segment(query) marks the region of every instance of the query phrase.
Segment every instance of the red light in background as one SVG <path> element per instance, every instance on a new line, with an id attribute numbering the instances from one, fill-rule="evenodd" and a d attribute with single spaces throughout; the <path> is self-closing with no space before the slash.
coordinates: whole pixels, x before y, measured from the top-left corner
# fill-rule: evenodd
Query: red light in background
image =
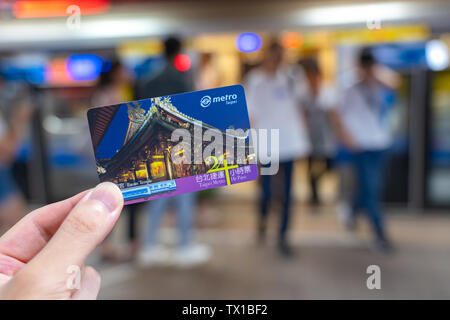
<path id="1" fill-rule="evenodd" d="M 80 7 L 81 15 L 98 14 L 107 11 L 110 5 L 109 0 L 19 0 L 14 3 L 13 13 L 16 18 L 37 18 L 60 17 L 68 16 L 67 8 L 72 5 L 76 5 Z"/>
<path id="2" fill-rule="evenodd" d="M 184 72 L 190 69 L 191 65 L 191 60 L 188 55 L 182 54 L 180 54 L 176 56 L 174 61 L 174 65 L 177 70 Z"/>

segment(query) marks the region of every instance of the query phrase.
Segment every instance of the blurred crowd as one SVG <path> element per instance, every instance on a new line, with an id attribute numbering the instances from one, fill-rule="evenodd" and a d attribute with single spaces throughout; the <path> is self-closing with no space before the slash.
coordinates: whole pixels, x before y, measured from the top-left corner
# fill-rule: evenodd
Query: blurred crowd
<path id="1" fill-rule="evenodd" d="M 354 228 L 356 215 L 361 211 L 365 212 L 374 230 L 373 248 L 377 250 L 389 251 L 393 248 L 385 229 L 385 223 L 380 201 L 383 171 L 383 167 L 391 139 L 383 99 L 384 91 L 391 91 L 399 86 L 399 76 L 394 72 L 377 64 L 370 48 L 363 48 L 355 61 L 358 71 L 354 81 L 345 88 L 334 89 L 322 84 L 320 67 L 314 58 L 304 58 L 299 61 L 297 66 L 286 66 L 283 62 L 283 47 L 274 41 L 268 49 L 260 66 L 249 73 L 244 81 L 246 90 L 251 121 L 253 128 L 279 129 L 279 140 L 280 172 L 283 180 L 283 195 L 278 246 L 281 253 L 285 256 L 290 256 L 294 253 L 287 239 L 290 215 L 294 161 L 304 158 L 308 160 L 308 172 L 311 190 L 311 203 L 316 206 L 319 201 L 317 189 L 318 181 L 324 173 L 332 168 L 341 171 L 341 180 L 354 180 L 353 184 L 346 184 L 347 194 L 352 194 L 347 199 L 343 198 L 341 216 L 348 228 Z M 264 238 L 269 203 L 272 197 L 272 175 L 261 176 L 261 191 L 259 237 L 262 242 Z M 348 165 L 352 170 L 340 170 L 340 167 Z"/>
<path id="2" fill-rule="evenodd" d="M 321 201 L 318 185 L 327 172 L 336 171 L 340 181 L 338 205 L 340 218 L 347 228 L 354 229 L 357 215 L 363 212 L 373 228 L 373 249 L 385 252 L 391 251 L 392 247 L 380 198 L 383 172 L 391 141 L 388 120 L 390 109 L 384 98 L 400 85 L 399 76 L 391 70 L 378 64 L 370 48 L 362 48 L 355 62 L 357 72 L 353 82 L 344 88 L 333 87 L 323 82 L 321 68 L 315 57 L 304 57 L 294 64 L 286 64 L 283 48 L 276 40 L 266 47 L 263 59 L 244 74 L 242 81 L 245 88 L 250 119 L 253 128 L 279 130 L 279 170 L 275 176 L 263 175 L 259 178 L 260 191 L 258 209 L 259 224 L 255 227 L 257 240 L 263 245 L 266 237 L 267 219 L 274 196 L 274 181 L 281 181 L 282 193 L 280 219 L 278 230 L 278 251 L 284 257 L 290 257 L 296 254 L 289 241 L 289 228 L 292 212 L 293 187 L 298 186 L 293 179 L 296 160 L 307 162 L 311 206 L 319 205 Z M 143 265 L 163 264 L 168 262 L 180 265 L 194 265 L 204 263 L 211 258 L 210 247 L 195 241 L 195 219 L 198 194 L 189 193 L 173 197 L 160 199 L 146 203 L 126 206 L 128 245 L 118 247 L 110 238 L 106 239 L 99 251 L 105 260 L 120 261 L 135 259 Z M 164 40 L 164 66 L 135 82 L 125 66 L 119 61 L 112 61 L 109 71 L 101 73 L 91 98 L 91 105 L 110 105 L 125 101 L 218 87 L 221 75 L 213 65 L 214 57 L 213 53 L 203 53 L 194 74 L 178 70 L 175 66 L 175 58 L 184 51 L 182 41 L 174 36 Z M 29 129 L 35 111 L 27 83 L 8 82 L 0 78 L 0 233 L 4 232 L 28 212 L 27 204 L 13 177 L 12 166 L 16 159 L 23 138 Z M 159 242 L 161 225 L 170 206 L 175 208 L 178 239 L 176 248 L 169 248 Z M 137 214 L 144 211 L 149 215 L 145 234 L 138 234 Z M 79 138 L 86 154 L 91 153 L 89 131 L 85 130 L 85 136 Z"/>

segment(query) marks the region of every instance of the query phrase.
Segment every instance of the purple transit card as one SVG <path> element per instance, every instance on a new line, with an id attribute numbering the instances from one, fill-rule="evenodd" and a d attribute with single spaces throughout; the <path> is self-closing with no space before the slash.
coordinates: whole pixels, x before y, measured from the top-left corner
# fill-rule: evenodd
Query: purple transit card
<path id="1" fill-rule="evenodd" d="M 96 160 L 98 174 L 101 181 L 111 181 L 118 185 L 124 195 L 125 205 L 191 192 L 204 190 L 254 180 L 258 177 L 255 153 L 249 138 L 250 126 L 244 90 L 240 84 L 212 89 L 152 98 L 106 106 L 92 108 L 88 110 L 88 119 L 92 142 Z"/>

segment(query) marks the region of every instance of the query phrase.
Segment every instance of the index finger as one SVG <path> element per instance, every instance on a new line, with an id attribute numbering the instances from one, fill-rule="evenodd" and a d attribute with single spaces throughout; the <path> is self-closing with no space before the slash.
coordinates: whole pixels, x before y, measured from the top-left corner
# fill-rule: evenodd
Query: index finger
<path id="1" fill-rule="evenodd" d="M 69 213 L 76 205 L 90 190 L 86 190 L 68 199 L 51 204 L 35 210 L 30 213 L 23 218 L 0 238 L 0 255 L 2 254 L 18 260 L 21 262 L 26 263 L 30 260 L 44 247 L 54 234 Z"/>

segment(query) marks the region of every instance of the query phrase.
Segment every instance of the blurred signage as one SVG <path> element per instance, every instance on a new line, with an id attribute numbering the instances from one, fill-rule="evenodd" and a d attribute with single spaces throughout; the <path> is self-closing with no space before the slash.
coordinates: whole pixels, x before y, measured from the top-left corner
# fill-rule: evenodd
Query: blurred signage
<path id="1" fill-rule="evenodd" d="M 407 43 L 392 43 L 375 45 L 373 48 L 373 52 L 377 60 L 381 63 L 393 69 L 398 70 L 416 68 L 428 68 L 426 57 L 425 42 L 409 42 Z"/>
<path id="2" fill-rule="evenodd" d="M 0 67 L 0 72 L 5 79 L 10 80 L 24 80 L 34 84 L 40 84 L 44 83 L 44 73 L 48 60 L 45 55 L 29 53 L 25 53 L 23 54 L 19 54 L 13 57 L 5 58 L 1 60 Z"/>
<path id="3" fill-rule="evenodd" d="M 74 86 L 89 86 L 94 84 L 101 71 L 101 65 L 98 65 L 95 58 L 91 57 L 95 55 L 74 55 L 74 56 L 51 59 L 47 65 L 44 75 L 44 84 L 48 86 L 62 87 L 67 86 L 67 87 Z M 101 58 L 99 58 L 101 63 Z"/>
<path id="4" fill-rule="evenodd" d="M 334 34 L 334 41 L 339 42 L 366 44 L 385 42 L 412 41 L 426 40 L 430 35 L 430 31 L 428 27 L 424 25 L 415 25 L 411 26 L 384 26 L 379 29 L 364 29 L 346 30 L 336 31 Z"/>
<path id="5" fill-rule="evenodd" d="M 118 45 L 117 50 L 118 54 L 122 57 L 127 58 L 125 57 L 148 56 L 158 56 L 162 54 L 163 50 L 163 46 L 162 42 L 158 39 L 147 39 L 149 40 L 137 41 L 125 41 Z"/>
<path id="6" fill-rule="evenodd" d="M 14 2 L 12 7 L 13 15 L 17 18 L 38 18 L 61 17 L 69 16 L 70 12 L 67 12 L 67 8 L 74 5 L 79 7 L 82 15 L 87 15 L 100 14 L 106 12 L 110 6 L 109 0 L 21 0 Z"/>

